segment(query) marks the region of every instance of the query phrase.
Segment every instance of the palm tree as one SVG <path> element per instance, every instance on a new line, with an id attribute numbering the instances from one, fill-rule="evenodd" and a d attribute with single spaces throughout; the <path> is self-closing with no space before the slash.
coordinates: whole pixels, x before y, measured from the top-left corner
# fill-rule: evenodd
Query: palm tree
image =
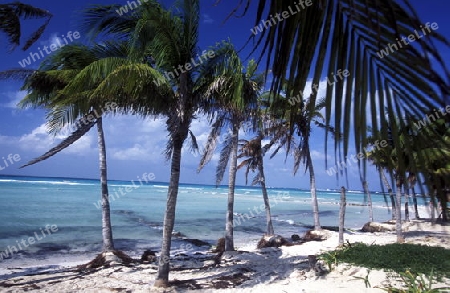
<path id="1" fill-rule="evenodd" d="M 443 221 L 448 221 L 448 192 L 450 184 L 450 129 L 445 119 L 438 119 L 416 134 L 435 138 L 430 140 L 420 140 L 420 143 L 417 147 L 414 160 L 415 164 L 419 165 L 419 169 L 422 170 L 422 174 L 429 193 L 430 193 L 434 208 L 436 208 L 436 200 L 438 200 L 441 206 L 442 212 L 442 217 Z M 434 211 L 432 211 L 432 215 L 434 215 Z"/>
<path id="2" fill-rule="evenodd" d="M 257 171 L 257 173 L 252 182 L 252 185 L 260 184 L 262 191 L 266 214 L 266 235 L 274 235 L 274 231 L 271 217 L 271 213 L 269 199 L 266 187 L 266 178 L 264 172 L 264 161 L 263 159 L 264 155 L 271 146 L 273 144 L 269 143 L 262 147 L 262 140 L 264 136 L 261 130 L 258 134 L 259 135 L 251 140 L 240 140 L 240 147 L 239 152 L 238 159 L 242 158 L 246 158 L 237 167 L 238 170 L 246 166 L 245 178 L 246 176 L 246 185 L 248 181 L 248 175 L 250 170 Z"/>
<path id="3" fill-rule="evenodd" d="M 218 55 L 202 69 L 203 71 L 200 89 L 208 96 L 213 98 L 212 107 L 207 112 L 211 113 L 212 129 L 208 138 L 208 144 L 203 152 L 198 171 L 200 171 L 211 159 L 216 147 L 217 139 L 224 128 L 228 126 L 232 129 L 226 138 L 222 148 L 219 161 L 216 172 L 216 185 L 219 185 L 223 178 L 228 162 L 230 163 L 229 169 L 227 213 L 226 217 L 225 240 L 225 250 L 230 251 L 234 250 L 234 241 L 233 237 L 234 231 L 233 225 L 234 207 L 234 194 L 237 169 L 237 160 L 239 135 L 239 131 L 244 121 L 248 120 L 248 117 L 255 116 L 255 109 L 259 93 L 263 85 L 263 76 L 260 74 L 256 74 L 257 64 L 251 59 L 245 68 L 237 53 L 229 43 L 225 43 L 218 51 Z"/>
<path id="4" fill-rule="evenodd" d="M 408 177 L 409 188 L 410 188 L 413 200 L 413 203 L 415 215 L 415 219 L 420 219 L 419 213 L 418 211 L 417 198 L 415 190 L 415 186 L 417 182 L 417 178 L 415 173 L 411 172 L 409 172 Z"/>
<path id="5" fill-rule="evenodd" d="M 364 192 L 367 196 L 368 201 L 369 213 L 369 221 L 372 222 L 373 222 L 373 208 L 371 195 L 370 190 L 369 190 L 367 181 L 364 181 L 363 179 L 362 183 Z"/>
<path id="6" fill-rule="evenodd" d="M 396 129 L 392 119 L 402 115 L 424 117 L 424 110 L 438 108 L 447 105 L 450 92 L 450 73 L 445 62 L 437 50 L 436 42 L 450 47 L 449 41 L 432 29 L 429 24 L 423 25 L 409 0 L 376 1 L 354 0 L 327 0 L 309 1 L 310 6 L 292 1 L 258 0 L 255 24 L 256 34 L 250 37 L 264 54 L 266 67 L 271 69 L 273 74 L 272 92 L 277 93 L 285 91 L 289 97 L 305 90 L 308 79 L 312 77 L 312 87 L 319 84 L 320 79 L 326 77 L 333 81 L 328 83 L 326 93 L 326 107 L 325 124 L 329 124 L 333 118 L 336 129 L 342 134 L 342 141 L 335 141 L 335 149 L 339 149 L 343 156 L 347 158 L 350 135 L 354 134 L 356 148 L 361 150 L 366 142 L 366 126 L 370 125 L 377 132 L 389 122 Z M 416 39 L 414 45 L 405 45 L 401 40 L 414 33 L 428 36 Z M 231 14 L 244 7 L 244 14 L 249 10 L 251 0 L 241 2 Z M 278 23 L 274 16 L 288 11 L 289 16 Z M 399 137 L 394 137 L 394 148 L 400 147 Z M 388 113 L 388 119 L 377 120 L 377 117 L 383 116 L 385 109 Z M 284 79 L 289 79 L 289 87 L 287 92 L 284 87 Z M 350 131 L 349 121 L 359 121 L 353 124 L 353 132 Z M 348 70 L 349 75 L 343 76 L 343 70 Z M 310 104 L 315 105 L 314 94 Z M 270 27 L 264 22 L 271 22 Z M 398 135 L 397 129 L 393 135 Z"/>
<path id="7" fill-rule="evenodd" d="M 389 167 L 395 163 L 389 161 L 392 160 L 391 153 L 392 153 L 392 149 L 390 145 L 383 148 L 375 148 L 371 151 L 367 153 L 367 157 L 370 162 L 375 166 L 378 171 L 380 178 L 384 185 L 387 189 L 390 199 L 392 208 L 392 220 L 396 220 L 396 200 L 390 183 L 385 174 L 385 170 L 389 175 L 393 179 L 393 171 Z M 376 137 L 372 135 L 367 138 L 368 143 L 366 146 L 366 148 L 373 146 L 376 141 L 381 141 L 381 137 L 379 136 Z"/>
<path id="8" fill-rule="evenodd" d="M 334 128 L 325 124 L 321 111 L 325 105 L 323 100 L 316 103 L 318 104 L 311 104 L 312 100 L 308 99 L 302 102 L 300 107 L 293 105 L 288 105 L 287 99 L 279 99 L 273 101 L 270 107 L 270 111 L 275 119 L 281 119 L 283 125 L 283 129 L 274 128 L 275 132 L 282 132 L 282 136 L 279 139 L 278 146 L 274 153 L 276 153 L 282 147 L 286 147 L 286 156 L 292 151 L 294 158 L 294 176 L 302 163 L 305 165 L 305 172 L 309 171 L 310 179 L 311 200 L 312 204 L 314 225 L 315 230 L 321 230 L 319 215 L 319 209 L 316 191 L 315 171 L 311 155 L 309 139 L 310 139 L 312 128 L 312 122 L 317 127 L 326 129 L 335 135 Z M 300 141 L 296 142 L 295 135 L 299 137 Z"/>
<path id="9" fill-rule="evenodd" d="M 28 37 L 22 49 L 24 51 L 31 47 L 41 36 L 49 23 L 53 15 L 48 11 L 26 4 L 18 2 L 0 4 L 0 18 L 1 22 L 0 27 L 0 31 L 6 34 L 8 41 L 11 46 L 11 52 L 15 48 L 20 45 L 21 31 L 21 18 L 25 20 L 30 19 L 37 19 L 41 18 L 45 19 L 45 23 L 41 26 Z"/>
<path id="10" fill-rule="evenodd" d="M 28 95 L 20 102 L 20 107 L 43 107 L 48 109 L 47 124 L 51 132 L 55 133 L 74 123 L 76 127 L 74 132 L 56 146 L 41 156 L 27 163 L 24 167 L 32 165 L 49 158 L 68 147 L 86 134 L 93 126 L 97 124 L 102 207 L 102 228 L 103 252 L 115 250 L 114 246 L 110 216 L 110 209 L 107 179 L 106 147 L 105 143 L 102 118 L 105 113 L 117 111 L 115 102 L 102 101 L 97 97 L 92 97 L 92 93 L 101 81 L 93 79 L 80 90 L 71 90 L 73 86 L 89 67 L 97 66 L 107 58 L 111 56 L 115 58 L 125 58 L 127 53 L 121 45 L 109 43 L 105 43 L 105 45 L 90 47 L 79 45 L 73 45 L 65 46 L 43 61 L 39 70 L 35 71 L 20 70 L 14 73 L 18 76 L 27 76 L 22 89 L 28 91 Z M 101 104 L 105 103 L 106 107 Z"/>
<path id="11" fill-rule="evenodd" d="M 163 238 L 155 286 L 160 287 L 169 286 L 170 253 L 172 232 L 175 224 L 175 216 L 180 174 L 181 155 L 184 142 L 190 136 L 193 148 L 197 148 L 195 137 L 189 128 L 196 115 L 205 101 L 205 95 L 197 84 L 201 80 L 200 67 L 195 61 L 202 64 L 207 59 L 215 56 L 213 51 L 207 52 L 207 56 L 198 54 L 199 0 L 178 1 L 172 8 L 167 9 L 154 0 L 148 0 L 126 16 L 120 16 L 115 12 L 116 6 L 93 6 L 86 11 L 86 20 L 84 25 L 91 36 L 95 37 L 100 35 L 112 38 L 127 39 L 131 42 L 132 49 L 130 54 L 134 63 L 122 66 L 109 76 L 102 85 L 101 90 L 111 94 L 119 92 L 134 99 L 143 99 L 148 103 L 140 108 L 145 114 L 154 113 L 168 117 L 166 122 L 169 135 L 169 139 L 166 150 L 166 158 L 171 160 L 170 173 L 171 171 L 163 228 Z M 129 77 L 124 80 L 123 76 Z"/>

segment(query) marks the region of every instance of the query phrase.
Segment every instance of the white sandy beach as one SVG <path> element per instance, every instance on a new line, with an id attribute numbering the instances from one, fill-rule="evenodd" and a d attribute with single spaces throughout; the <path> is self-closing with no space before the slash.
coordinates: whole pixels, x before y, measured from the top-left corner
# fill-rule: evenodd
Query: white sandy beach
<path id="1" fill-rule="evenodd" d="M 313 241 L 294 246 L 275 248 L 256 249 L 256 243 L 249 243 L 236 251 L 224 253 L 220 265 L 215 265 L 213 258 L 214 254 L 200 250 L 189 255 L 178 255 L 172 263 L 173 268 L 169 276 L 175 286 L 165 289 L 157 289 L 152 286 L 155 279 L 157 268 L 156 264 L 117 265 L 90 272 L 79 272 L 74 269 L 76 265 L 88 262 L 92 257 L 82 260 L 57 259 L 32 266 L 18 268 L 14 267 L 3 268 L 1 272 L 0 292 L 167 292 L 183 292 L 187 291 L 210 292 L 386 292 L 376 287 L 385 287 L 390 285 L 399 286 L 398 280 L 391 274 L 378 270 L 371 270 L 369 276 L 370 288 L 366 288 L 364 281 L 355 277 L 366 277 L 368 269 L 339 263 L 338 268 L 320 277 L 310 270 L 308 256 L 335 249 L 338 245 L 338 232 L 325 231 L 328 237 L 325 241 Z M 427 220 L 416 220 L 404 224 L 406 242 L 445 247 L 450 250 L 450 226 L 438 224 L 433 225 Z M 395 232 L 383 232 L 369 233 L 346 231 L 344 240 L 351 243 L 362 242 L 369 244 L 383 244 L 396 242 Z M 436 287 L 450 287 L 450 280 L 445 279 Z"/>

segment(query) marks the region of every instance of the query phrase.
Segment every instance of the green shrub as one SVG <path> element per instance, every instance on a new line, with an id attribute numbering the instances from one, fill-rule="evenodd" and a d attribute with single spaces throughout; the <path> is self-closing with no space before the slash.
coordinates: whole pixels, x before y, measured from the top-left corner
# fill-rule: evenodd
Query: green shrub
<path id="1" fill-rule="evenodd" d="M 354 243 L 344 249 L 339 249 L 333 252 L 322 254 L 322 259 L 332 255 L 337 262 L 341 262 L 358 265 L 372 269 L 384 269 L 393 271 L 397 273 L 402 273 L 408 271 L 414 274 L 423 274 L 428 275 L 432 270 L 438 278 L 445 277 L 450 278 L 450 250 L 443 248 L 412 244 L 398 244 L 398 243 L 383 245 L 368 245 L 361 243 Z"/>

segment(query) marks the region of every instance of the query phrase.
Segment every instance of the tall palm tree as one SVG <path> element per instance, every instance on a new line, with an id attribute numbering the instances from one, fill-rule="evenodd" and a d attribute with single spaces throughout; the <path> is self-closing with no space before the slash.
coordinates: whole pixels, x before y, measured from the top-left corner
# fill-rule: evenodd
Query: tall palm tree
<path id="1" fill-rule="evenodd" d="M 166 123 L 169 134 L 169 139 L 166 150 L 166 158 L 171 160 L 170 173 L 171 171 L 163 228 L 163 238 L 155 286 L 160 287 L 169 286 L 170 252 L 172 232 L 175 224 L 175 216 L 180 174 L 182 148 L 187 138 L 191 138 L 193 148 L 197 147 L 196 140 L 190 129 L 190 125 L 205 100 L 204 92 L 198 90 L 199 72 L 201 67 L 196 63 L 204 63 L 206 59 L 213 58 L 214 54 L 201 55 L 198 51 L 198 32 L 200 15 L 199 10 L 199 0 L 187 0 L 179 1 L 170 8 L 165 8 L 155 0 L 148 0 L 126 16 L 120 16 L 115 12 L 116 6 L 92 6 L 86 12 L 86 17 L 84 25 L 88 34 L 94 37 L 99 36 L 129 40 L 133 49 L 130 54 L 135 63 L 118 68 L 103 84 L 102 90 L 108 93 L 120 92 L 135 98 L 147 99 L 148 105 L 142 107 L 142 111 L 164 115 L 167 119 Z M 161 90 L 161 84 L 170 86 L 168 93 Z M 124 80 L 123 76 L 129 77 Z"/>
<path id="2" fill-rule="evenodd" d="M 292 152 L 294 159 L 294 176 L 302 163 L 305 165 L 305 172 L 309 171 L 310 179 L 311 200 L 313 212 L 314 228 L 316 231 L 321 229 L 319 213 L 319 208 L 316 191 L 315 171 L 311 155 L 310 144 L 309 143 L 313 124 L 317 127 L 325 129 L 336 135 L 333 127 L 326 125 L 323 116 L 320 112 L 324 106 L 324 100 L 318 101 L 313 105 L 310 99 L 301 102 L 301 107 L 292 104 L 288 105 L 286 98 L 282 99 L 278 98 L 278 100 L 274 100 L 270 107 L 270 111 L 274 118 L 281 120 L 284 125 L 282 130 L 274 128 L 275 131 L 284 133 L 279 138 L 278 146 L 274 153 L 276 153 L 282 147 L 286 147 L 286 156 Z M 298 135 L 299 141 L 295 140 Z M 288 88 L 286 83 L 285 88 Z"/>
<path id="3" fill-rule="evenodd" d="M 250 170 L 257 171 L 257 173 L 252 182 L 252 185 L 260 184 L 262 191 L 265 208 L 266 216 L 266 235 L 274 235 L 274 230 L 272 222 L 270 206 L 268 194 L 266 187 L 266 178 L 264 172 L 264 161 L 263 157 L 272 144 L 268 143 L 262 146 L 262 140 L 264 137 L 262 131 L 259 131 L 258 135 L 254 138 L 250 140 L 240 140 L 240 147 L 239 152 L 238 159 L 245 158 L 237 167 L 238 170 L 246 166 L 245 178 L 246 176 L 246 185 L 248 181 L 248 175 Z"/>
<path id="4" fill-rule="evenodd" d="M 31 47 L 41 36 L 49 23 L 53 15 L 49 11 L 19 2 L 14 2 L 12 3 L 0 4 L 0 31 L 7 35 L 8 41 L 11 46 L 11 52 L 15 48 L 20 45 L 21 33 L 21 18 L 25 20 L 32 19 L 38 19 L 42 18 L 46 20 L 44 23 L 26 39 L 25 44 L 22 48 L 24 51 Z"/>
<path id="5" fill-rule="evenodd" d="M 408 185 L 411 191 L 411 193 L 413 200 L 413 204 L 415 215 L 415 219 L 420 219 L 420 216 L 418 211 L 417 198 L 415 190 L 415 186 L 417 182 L 417 178 L 415 173 L 411 172 L 409 172 L 408 177 Z"/>
<path id="6" fill-rule="evenodd" d="M 383 148 L 375 148 L 371 151 L 367 153 L 367 157 L 370 162 L 375 166 L 379 173 L 380 179 L 387 190 L 390 198 L 392 210 L 392 220 L 396 220 L 396 200 L 390 183 L 384 172 L 388 172 L 390 178 L 393 178 L 393 170 L 389 167 L 395 163 L 389 161 L 393 160 L 391 156 L 392 151 L 392 147 L 389 145 Z M 376 137 L 373 135 L 367 138 L 367 142 L 366 148 L 373 146 L 377 141 L 381 141 L 381 136 Z M 387 203 L 386 199 L 385 197 L 386 205 Z"/>
<path id="7" fill-rule="evenodd" d="M 433 136 L 435 139 L 427 140 L 421 140 L 417 148 L 415 159 L 415 163 L 419 165 L 419 169 L 422 170 L 422 176 L 425 180 L 425 183 L 431 196 L 431 201 L 435 204 L 437 199 L 441 206 L 442 218 L 444 221 L 448 221 L 448 191 L 450 187 L 450 130 L 448 122 L 444 119 L 438 119 L 416 134 L 421 134 L 426 133 L 425 136 Z M 436 209 L 436 204 L 432 206 Z"/>
<path id="8" fill-rule="evenodd" d="M 83 89 L 70 90 L 73 86 L 89 67 L 97 66 L 107 58 L 125 58 L 127 53 L 122 45 L 109 43 L 104 44 L 91 47 L 80 45 L 71 45 L 63 47 L 45 60 L 37 71 L 20 70 L 12 73 L 18 76 L 26 76 L 22 89 L 28 91 L 28 95 L 20 102 L 20 107 L 43 107 L 48 110 L 47 119 L 50 132 L 57 133 L 69 125 L 75 124 L 75 130 L 69 136 L 43 155 L 28 162 L 24 167 L 32 165 L 49 158 L 68 147 L 86 134 L 93 126 L 97 125 L 102 208 L 102 228 L 103 252 L 115 250 L 110 217 L 110 210 L 107 177 L 106 148 L 102 120 L 105 113 L 115 112 L 117 104 L 109 102 L 96 96 L 92 98 L 92 93 L 102 80 L 98 79 L 85 84 Z"/>
<path id="9" fill-rule="evenodd" d="M 205 92 L 205 95 L 213 98 L 212 107 L 206 111 L 211 113 L 212 129 L 208 138 L 208 144 L 203 152 L 198 171 L 200 171 L 211 159 L 216 147 L 217 139 L 224 128 L 228 126 L 232 129 L 226 138 L 222 148 L 219 161 L 216 172 L 216 185 L 219 185 L 223 178 L 227 166 L 229 161 L 228 199 L 227 206 L 225 237 L 225 250 L 230 251 L 234 250 L 234 230 L 233 226 L 234 206 L 234 195 L 237 166 L 239 131 L 244 121 L 255 115 L 258 96 L 263 85 L 263 75 L 256 73 L 257 64 L 251 59 L 246 67 L 242 63 L 237 53 L 230 43 L 225 43 L 218 51 L 218 55 L 203 68 L 201 84 L 207 85 L 199 87 Z"/>
<path id="10" fill-rule="evenodd" d="M 261 47 L 267 68 L 271 68 L 273 75 L 272 91 L 276 93 L 284 91 L 284 80 L 289 78 L 288 96 L 304 91 L 308 80 L 312 76 L 312 86 L 318 85 L 321 78 L 327 77 L 333 81 L 335 76 L 341 75 L 344 70 L 349 70 L 349 75 L 328 83 L 326 93 L 326 125 L 334 119 L 334 125 L 342 135 L 342 141 L 335 141 L 335 150 L 339 149 L 343 157 L 347 157 L 349 143 L 353 140 L 349 137 L 354 133 L 357 150 L 362 149 L 366 141 L 366 126 L 371 125 L 376 133 L 390 121 L 394 128 L 399 127 L 391 119 L 409 114 L 420 117 L 424 116 L 424 109 L 434 109 L 448 104 L 450 93 L 450 73 L 444 60 L 437 50 L 436 42 L 450 47 L 449 41 L 435 31 L 431 23 L 423 24 L 417 15 L 409 0 L 385 0 L 377 1 L 355 0 L 326 0 L 310 1 L 309 5 L 298 3 L 294 1 L 258 0 L 255 24 L 256 34 L 250 36 L 249 41 L 254 38 L 254 43 Z M 230 14 L 236 13 L 242 6 L 245 14 L 250 8 L 252 0 L 242 1 Z M 404 39 L 413 34 L 421 36 L 411 45 L 405 45 Z M 274 16 L 288 11 L 289 16 L 278 23 Z M 388 119 L 384 120 L 376 118 L 382 116 L 387 106 Z M 400 146 L 399 136 L 393 140 L 395 149 Z M 356 121 L 351 132 L 349 124 L 350 120 Z M 311 104 L 315 105 L 316 95 L 312 94 Z M 393 131 L 394 136 L 398 136 L 398 131 Z"/>

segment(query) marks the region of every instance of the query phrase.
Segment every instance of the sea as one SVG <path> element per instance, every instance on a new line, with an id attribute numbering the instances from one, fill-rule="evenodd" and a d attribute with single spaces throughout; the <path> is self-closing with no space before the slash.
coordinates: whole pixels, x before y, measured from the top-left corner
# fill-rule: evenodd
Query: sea
<path id="1" fill-rule="evenodd" d="M 4 260 L 29 258 L 44 259 L 52 255 L 73 256 L 97 253 L 101 252 L 102 242 L 100 191 L 100 181 L 91 179 L 56 178 L 10 176 L 0 176 L 0 269 Z M 148 249 L 159 251 L 161 245 L 163 221 L 168 189 L 168 183 L 150 181 L 141 183 L 137 182 L 110 180 L 109 186 L 112 228 L 116 248 L 138 257 L 144 251 Z M 184 238 L 199 239 L 214 246 L 219 238 L 224 236 L 228 188 L 224 186 L 217 187 L 208 185 L 180 184 L 176 212 L 175 237 L 171 247 L 175 250 L 181 246 Z M 269 188 L 268 190 L 275 233 L 287 237 L 296 234 L 302 236 L 313 224 L 313 219 L 310 194 L 310 190 L 280 188 Z M 257 242 L 265 232 L 265 213 L 262 208 L 263 201 L 260 187 L 238 186 L 235 191 L 235 224 L 234 235 L 236 248 Z M 346 191 L 347 204 L 345 216 L 345 228 L 360 229 L 369 219 L 368 207 L 363 191 Z M 338 226 L 340 192 L 336 190 L 318 190 L 317 194 L 319 203 L 320 221 L 323 226 Z M 382 193 L 372 192 L 374 221 L 383 221 L 391 219 L 390 209 L 387 205 L 388 201 Z M 424 202 L 419 199 L 419 204 L 424 206 Z"/>

